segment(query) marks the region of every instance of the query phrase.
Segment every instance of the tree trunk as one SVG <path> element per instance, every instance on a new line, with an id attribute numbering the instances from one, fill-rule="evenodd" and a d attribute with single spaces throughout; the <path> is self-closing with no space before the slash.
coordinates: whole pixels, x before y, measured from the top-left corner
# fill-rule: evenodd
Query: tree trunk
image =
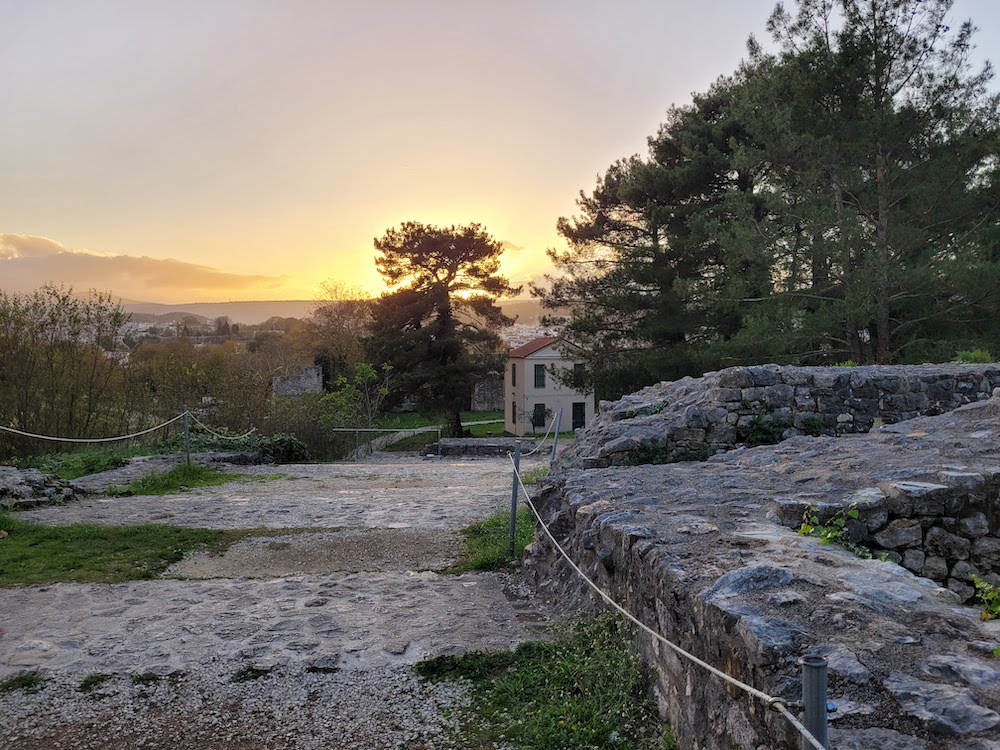
<path id="1" fill-rule="evenodd" d="M 876 303 L 876 326 L 877 332 L 875 358 L 877 364 L 889 364 L 891 357 L 889 273 L 890 254 L 888 238 L 888 223 L 889 215 L 886 176 L 886 159 L 880 144 L 876 156 L 877 222 L 877 270 L 875 299 Z"/>
<path id="2" fill-rule="evenodd" d="M 449 414 L 449 420 L 448 418 L 449 427 L 453 437 L 463 437 L 464 433 L 461 421 L 461 417 L 459 412 L 456 411 Z"/>

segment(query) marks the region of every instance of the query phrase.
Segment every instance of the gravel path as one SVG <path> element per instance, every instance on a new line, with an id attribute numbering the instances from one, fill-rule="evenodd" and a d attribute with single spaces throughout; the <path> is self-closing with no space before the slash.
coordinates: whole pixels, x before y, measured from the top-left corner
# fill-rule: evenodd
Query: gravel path
<path id="1" fill-rule="evenodd" d="M 373 463 L 239 468 L 258 475 L 281 473 L 283 478 L 235 484 L 164 497 L 94 498 L 68 505 L 22 512 L 19 516 L 52 525 L 83 521 L 107 524 L 162 522 L 219 528 L 294 528 L 300 531 L 247 538 L 221 556 L 195 555 L 175 565 L 168 574 L 187 578 L 105 585 L 67 584 L 0 589 L 0 678 L 34 670 L 47 680 L 36 694 L 18 689 L 0 696 L 0 747 L 12 750 L 51 748 L 282 748 L 446 748 L 449 709 L 467 700 L 460 689 L 426 684 L 415 678 L 409 666 L 427 656 L 513 647 L 547 620 L 523 586 L 506 574 L 439 575 L 428 570 L 450 561 L 457 529 L 509 503 L 510 466 L 503 459 L 428 460 L 378 456 Z M 79 690 L 83 679 L 100 673 L 111 676 L 91 694 Z M 266 672 L 257 679 L 234 683 L 232 677 L 250 664 Z M 136 684 L 136 675 L 151 675 L 152 684 Z"/>

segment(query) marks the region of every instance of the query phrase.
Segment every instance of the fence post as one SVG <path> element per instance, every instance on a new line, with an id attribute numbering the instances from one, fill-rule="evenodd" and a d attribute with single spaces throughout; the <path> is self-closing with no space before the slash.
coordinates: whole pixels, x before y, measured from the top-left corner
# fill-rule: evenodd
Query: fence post
<path id="1" fill-rule="evenodd" d="M 816 655 L 807 655 L 798 660 L 802 666 L 802 700 L 804 711 L 804 724 L 806 728 L 825 749 L 829 747 L 828 740 L 827 721 L 828 717 L 827 694 L 828 679 L 826 658 Z M 802 743 L 802 750 L 811 750 L 812 746 L 803 736 Z"/>
<path id="2" fill-rule="evenodd" d="M 186 464 L 190 465 L 191 461 L 190 456 L 190 420 L 188 408 L 185 405 L 185 410 L 183 416 L 183 425 L 184 447 L 186 459 Z"/>
<path id="3" fill-rule="evenodd" d="M 360 434 L 358 430 L 355 430 L 355 443 L 354 460 L 359 462 L 360 458 Z"/>
<path id="4" fill-rule="evenodd" d="M 519 488 L 519 468 L 521 453 L 521 445 L 520 440 L 515 440 L 514 464 L 509 529 L 509 545 L 508 552 L 509 556 L 513 556 L 515 547 L 516 527 L 517 504 Z"/>
<path id="5" fill-rule="evenodd" d="M 558 444 L 559 434 L 561 426 L 561 418 L 563 413 L 563 409 L 561 406 L 556 417 L 554 437 L 550 459 L 550 465 L 553 463 L 556 457 L 556 453 Z"/>

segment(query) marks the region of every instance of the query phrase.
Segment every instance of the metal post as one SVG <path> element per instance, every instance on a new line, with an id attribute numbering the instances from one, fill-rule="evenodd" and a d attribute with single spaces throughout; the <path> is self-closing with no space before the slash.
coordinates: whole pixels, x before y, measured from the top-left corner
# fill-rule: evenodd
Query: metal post
<path id="1" fill-rule="evenodd" d="M 561 418 L 563 413 L 563 409 L 561 406 L 556 416 L 556 420 L 553 444 L 551 450 L 550 465 L 555 461 L 559 435 L 561 425 Z"/>
<path id="2" fill-rule="evenodd" d="M 254 450 L 254 434 L 255 430 L 252 422 L 249 423 L 248 437 L 249 451 L 252 453 Z"/>
<path id="3" fill-rule="evenodd" d="M 828 748 L 827 716 L 828 712 L 827 699 L 827 687 L 828 679 L 826 658 L 816 655 L 807 655 L 798 660 L 802 667 L 802 700 L 804 711 L 804 719 L 803 723 L 808 731 L 815 737 L 824 748 Z M 802 744 L 802 750 L 810 750 L 813 746 L 803 737 Z"/>
<path id="4" fill-rule="evenodd" d="M 442 430 L 438 427 L 436 431 L 437 433 L 437 451 L 439 458 L 442 454 L 441 444 L 442 434 Z"/>
<path id="5" fill-rule="evenodd" d="M 509 527 L 509 547 L 508 554 L 512 557 L 514 553 L 515 546 L 516 526 L 517 504 L 519 488 L 519 468 L 521 453 L 521 445 L 520 440 L 515 440 L 514 469 L 512 485 L 512 492 Z"/>
<path id="6" fill-rule="evenodd" d="M 355 461 L 360 460 L 360 434 L 358 430 L 355 430 L 355 446 L 354 457 Z"/>
<path id="7" fill-rule="evenodd" d="M 186 459 L 186 464 L 190 465 L 191 461 L 190 456 L 190 422 L 189 411 L 186 406 L 183 416 L 183 425 L 184 447 Z"/>

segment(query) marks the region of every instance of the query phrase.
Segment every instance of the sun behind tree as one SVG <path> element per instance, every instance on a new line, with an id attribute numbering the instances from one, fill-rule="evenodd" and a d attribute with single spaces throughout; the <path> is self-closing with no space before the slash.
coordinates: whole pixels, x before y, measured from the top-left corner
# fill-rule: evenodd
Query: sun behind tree
<path id="1" fill-rule="evenodd" d="M 375 241 L 377 269 L 393 290 L 383 294 L 373 307 L 368 350 L 371 361 L 391 364 L 399 396 L 414 398 L 422 410 L 445 414 L 453 434 L 461 435 L 460 412 L 468 407 L 475 382 L 490 374 L 499 374 L 503 365 L 503 343 L 496 331 L 514 321 L 503 314 L 496 300 L 517 295 L 522 288 L 512 286 L 499 272 L 502 245 L 475 223 L 463 226 L 440 227 L 407 221 Z"/>

